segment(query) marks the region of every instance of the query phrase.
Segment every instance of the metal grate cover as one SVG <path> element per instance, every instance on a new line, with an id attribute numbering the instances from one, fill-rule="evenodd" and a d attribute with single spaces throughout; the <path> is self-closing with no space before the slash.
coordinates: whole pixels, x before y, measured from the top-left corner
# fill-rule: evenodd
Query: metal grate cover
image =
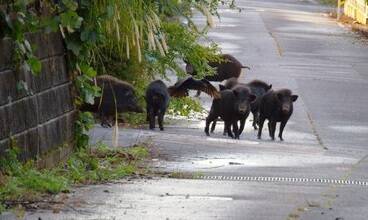
<path id="1" fill-rule="evenodd" d="M 213 176 L 202 175 L 195 177 L 195 179 L 214 180 L 240 181 L 257 182 L 277 182 L 298 183 L 317 183 L 324 184 L 345 185 L 350 185 L 363 186 L 367 187 L 368 186 L 368 182 L 364 181 L 351 180 L 333 179 L 311 178 L 304 178 L 282 177 L 266 177 L 258 176 L 260 177 L 250 176 Z"/>

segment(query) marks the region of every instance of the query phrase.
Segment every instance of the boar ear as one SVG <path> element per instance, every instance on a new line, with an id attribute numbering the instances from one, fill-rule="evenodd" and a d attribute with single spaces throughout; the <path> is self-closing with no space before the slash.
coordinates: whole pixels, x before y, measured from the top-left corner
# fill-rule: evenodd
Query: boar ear
<path id="1" fill-rule="evenodd" d="M 250 96 L 250 102 L 254 102 L 255 101 L 257 97 L 255 95 L 251 94 L 250 94 L 249 98 Z"/>
<path id="2" fill-rule="evenodd" d="M 226 89 L 226 87 L 224 85 L 220 84 L 219 85 L 219 90 L 221 91 Z"/>
<path id="3" fill-rule="evenodd" d="M 294 102 L 298 99 L 298 95 L 292 95 L 292 101 Z"/>

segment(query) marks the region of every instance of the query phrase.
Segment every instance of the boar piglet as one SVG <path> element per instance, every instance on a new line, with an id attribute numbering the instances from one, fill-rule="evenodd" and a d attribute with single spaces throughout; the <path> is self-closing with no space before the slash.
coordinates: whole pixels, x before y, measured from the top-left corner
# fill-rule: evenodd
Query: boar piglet
<path id="1" fill-rule="evenodd" d="M 102 96 L 95 98 L 93 105 L 89 104 L 83 105 L 80 110 L 83 111 L 90 111 L 99 114 L 101 121 L 101 126 L 106 127 L 111 127 L 111 124 L 109 122 L 117 113 L 128 112 L 135 112 L 142 113 L 143 109 L 139 106 L 135 94 L 133 86 L 126 82 L 109 75 L 101 75 L 96 78 L 97 85 L 101 88 L 102 92 Z"/>
<path id="2" fill-rule="evenodd" d="M 167 87 L 162 80 L 156 80 L 152 82 L 151 82 L 148 87 L 146 91 L 146 98 L 145 96 L 147 107 L 147 121 L 149 121 L 149 128 L 154 130 L 155 126 L 155 118 L 157 115 L 158 119 L 158 122 L 160 130 L 164 130 L 163 123 L 164 116 L 166 111 L 169 104 L 169 95 Z"/>
<path id="3" fill-rule="evenodd" d="M 219 117 L 223 120 L 225 124 L 225 128 L 229 136 L 233 138 L 239 139 L 239 131 L 244 129 L 245 121 L 249 114 L 250 110 L 250 103 L 254 101 L 256 97 L 252 94 L 251 94 L 249 89 L 244 87 L 236 87 L 231 90 L 229 89 L 225 89 L 220 92 L 221 98 L 213 100 L 210 112 L 206 120 L 205 134 L 209 137 L 209 127 L 210 123 L 215 121 Z M 237 123 L 240 119 L 240 130 Z M 233 126 L 234 135 L 231 130 L 232 125 Z"/>
<path id="4" fill-rule="evenodd" d="M 268 119 L 269 134 L 273 141 L 275 138 L 276 123 L 280 122 L 279 136 L 280 140 L 283 140 L 282 134 L 285 126 L 293 112 L 293 102 L 297 101 L 298 95 L 293 95 L 291 90 L 287 89 L 281 89 L 276 91 L 271 90 L 268 92 L 261 98 L 260 103 L 259 128 L 258 135 L 258 139 L 262 138 L 261 137 L 263 125 L 265 120 Z"/>

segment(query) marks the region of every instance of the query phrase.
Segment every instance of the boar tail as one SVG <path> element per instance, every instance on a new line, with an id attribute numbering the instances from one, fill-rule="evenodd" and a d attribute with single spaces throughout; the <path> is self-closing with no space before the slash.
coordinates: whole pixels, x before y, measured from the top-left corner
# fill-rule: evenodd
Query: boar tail
<path id="1" fill-rule="evenodd" d="M 241 68 L 245 68 L 249 70 L 250 70 L 250 67 L 246 66 L 243 66 L 242 64 Z"/>

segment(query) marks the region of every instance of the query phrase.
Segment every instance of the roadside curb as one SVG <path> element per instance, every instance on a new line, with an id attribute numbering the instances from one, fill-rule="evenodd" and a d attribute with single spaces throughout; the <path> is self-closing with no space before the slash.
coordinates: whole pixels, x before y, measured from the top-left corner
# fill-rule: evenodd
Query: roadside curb
<path id="1" fill-rule="evenodd" d="M 338 19 L 336 22 L 339 26 L 348 28 L 352 30 L 353 31 L 358 32 L 368 37 L 368 25 L 365 25 L 357 23 L 356 21 L 351 18 L 348 17 L 344 15 L 342 15 L 339 21 Z M 336 17 L 333 13 L 329 13 L 329 16 L 334 19 L 336 19 Z"/>

